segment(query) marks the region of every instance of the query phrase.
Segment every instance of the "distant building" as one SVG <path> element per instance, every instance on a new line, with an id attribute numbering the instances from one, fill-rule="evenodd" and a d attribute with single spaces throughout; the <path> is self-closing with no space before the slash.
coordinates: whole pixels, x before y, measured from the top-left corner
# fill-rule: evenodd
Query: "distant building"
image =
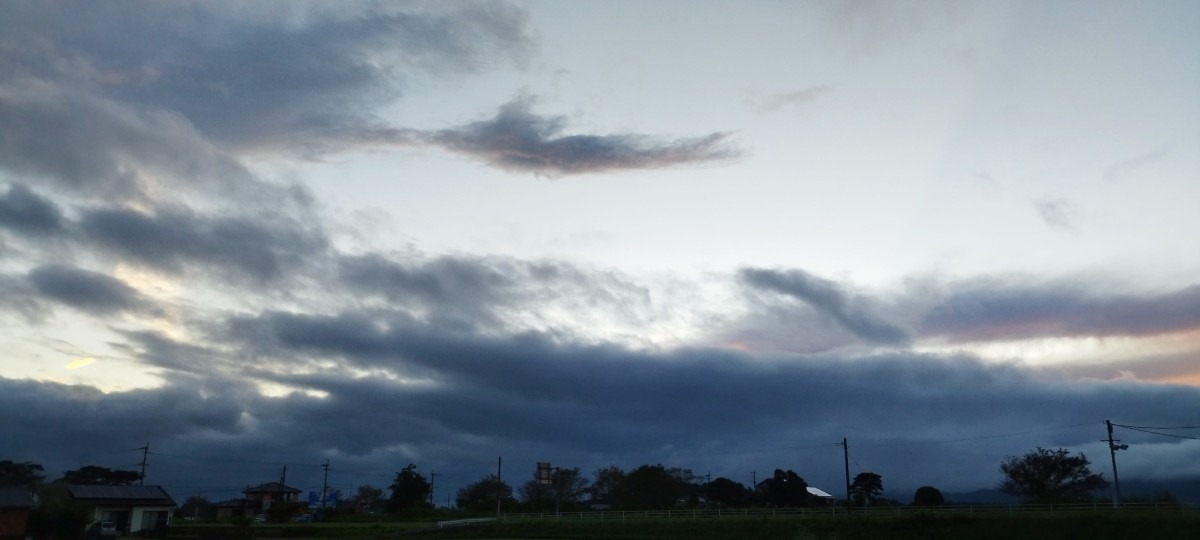
<path id="1" fill-rule="evenodd" d="M 816 487 L 808 486 L 807 490 L 810 495 L 820 500 L 827 501 L 833 501 L 834 497 L 830 494 Z"/>
<path id="2" fill-rule="evenodd" d="M 217 519 L 225 519 L 246 516 L 246 511 L 248 507 L 248 500 L 240 498 L 238 499 L 231 499 L 219 502 L 214 505 Z"/>
<path id="3" fill-rule="evenodd" d="M 120 534 L 129 534 L 144 530 L 153 530 L 167 525 L 177 507 L 175 501 L 159 486 L 113 486 L 73 485 L 67 487 L 71 497 L 76 501 L 91 508 L 90 522 L 114 522 Z"/>
<path id="4" fill-rule="evenodd" d="M 19 539 L 25 538 L 27 529 L 30 512 L 35 508 L 36 504 L 35 498 L 27 488 L 19 487 L 2 487 L 0 491 L 0 540 Z"/>
<path id="5" fill-rule="evenodd" d="M 273 503 L 282 502 L 299 502 L 301 490 L 276 482 L 269 482 L 256 486 L 247 488 L 243 493 L 250 509 L 257 513 L 269 510 Z"/>

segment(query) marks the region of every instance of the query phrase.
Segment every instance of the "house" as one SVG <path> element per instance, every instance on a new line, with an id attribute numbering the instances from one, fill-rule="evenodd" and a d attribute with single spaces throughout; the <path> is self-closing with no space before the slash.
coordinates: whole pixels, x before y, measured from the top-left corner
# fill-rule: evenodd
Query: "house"
<path id="1" fill-rule="evenodd" d="M 28 489 L 20 487 L 0 487 L 0 539 L 4 540 L 25 538 L 30 513 L 35 508 L 36 504 L 34 497 Z"/>
<path id="2" fill-rule="evenodd" d="M 257 513 L 268 511 L 274 502 L 299 502 L 301 490 L 276 482 L 269 482 L 253 487 L 248 487 L 243 493 L 250 509 Z"/>
<path id="3" fill-rule="evenodd" d="M 175 501 L 159 486 L 123 486 L 73 485 L 67 487 L 71 497 L 76 501 L 91 508 L 90 522 L 114 522 L 119 534 L 129 534 L 144 530 L 152 530 L 167 525 L 177 507 Z"/>
<path id="4" fill-rule="evenodd" d="M 809 498 L 808 505 L 827 506 L 836 504 L 837 500 L 833 495 L 819 488 L 811 486 L 806 486 L 806 490 Z M 760 482 L 754 486 L 754 492 L 761 496 L 767 493 L 769 488 L 768 485 L 771 481 L 771 478 Z"/>
<path id="5" fill-rule="evenodd" d="M 245 517 L 249 502 L 245 499 L 240 498 L 238 499 L 231 499 L 219 502 L 214 505 L 217 519 L 226 519 L 240 517 Z"/>
<path id="6" fill-rule="evenodd" d="M 823 504 L 832 504 L 836 502 L 834 497 L 830 494 L 816 487 L 808 486 L 807 490 L 811 497 Z"/>

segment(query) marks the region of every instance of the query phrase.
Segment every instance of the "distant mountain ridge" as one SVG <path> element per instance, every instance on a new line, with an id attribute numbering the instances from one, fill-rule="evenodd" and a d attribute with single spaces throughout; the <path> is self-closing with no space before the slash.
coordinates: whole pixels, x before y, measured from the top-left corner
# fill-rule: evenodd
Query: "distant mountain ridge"
<path id="1" fill-rule="evenodd" d="M 1149 499 L 1163 493 L 1168 493 L 1181 503 L 1194 506 L 1200 506 L 1200 477 L 1163 480 L 1146 480 L 1140 479 L 1122 480 L 1121 485 L 1121 495 L 1123 500 L 1136 499 Z M 1010 496 L 993 489 L 982 489 L 966 492 L 943 492 L 944 500 L 957 504 L 1007 504 L 1020 502 L 1018 498 Z M 1111 498 L 1111 488 L 1096 494 L 1097 498 L 1106 499 Z M 902 502 L 910 502 L 911 494 L 907 498 L 893 497 Z"/>

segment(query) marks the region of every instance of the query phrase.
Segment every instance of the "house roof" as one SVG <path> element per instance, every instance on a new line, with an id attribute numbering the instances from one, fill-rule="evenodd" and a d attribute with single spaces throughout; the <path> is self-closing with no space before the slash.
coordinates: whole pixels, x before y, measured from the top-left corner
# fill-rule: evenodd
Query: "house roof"
<path id="1" fill-rule="evenodd" d="M 33 496 L 28 489 L 21 487 L 0 487 L 0 508 L 34 508 L 36 505 Z"/>
<path id="2" fill-rule="evenodd" d="M 831 494 L 813 486 L 807 486 L 806 490 L 812 496 L 824 498 L 835 498 Z M 765 489 L 767 484 L 768 480 L 764 480 L 755 485 L 755 490 L 758 491 Z"/>
<path id="3" fill-rule="evenodd" d="M 243 508 L 246 504 L 246 499 L 231 499 L 219 502 L 214 505 L 215 507 L 220 508 Z"/>
<path id="4" fill-rule="evenodd" d="M 242 492 L 245 493 L 301 493 L 301 490 L 294 488 L 275 482 L 269 482 L 253 487 L 248 488 Z"/>
<path id="5" fill-rule="evenodd" d="M 108 486 L 86 485 L 72 485 L 67 488 L 73 498 L 87 502 L 129 505 L 152 506 L 177 506 L 175 502 L 165 491 L 161 486 Z"/>
<path id="6" fill-rule="evenodd" d="M 819 497 L 828 498 L 833 498 L 832 495 L 816 487 L 808 486 L 807 490 L 811 495 Z"/>

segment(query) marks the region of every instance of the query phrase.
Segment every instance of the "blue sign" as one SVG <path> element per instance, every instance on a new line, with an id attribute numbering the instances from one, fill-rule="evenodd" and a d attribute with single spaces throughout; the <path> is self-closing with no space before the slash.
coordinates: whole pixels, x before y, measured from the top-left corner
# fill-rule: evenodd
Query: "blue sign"
<path id="1" fill-rule="evenodd" d="M 326 495 L 324 505 L 321 501 L 321 492 L 309 491 L 308 494 L 308 505 L 311 507 L 334 507 L 337 505 L 340 498 L 340 491 L 335 490 L 327 493 Z"/>

